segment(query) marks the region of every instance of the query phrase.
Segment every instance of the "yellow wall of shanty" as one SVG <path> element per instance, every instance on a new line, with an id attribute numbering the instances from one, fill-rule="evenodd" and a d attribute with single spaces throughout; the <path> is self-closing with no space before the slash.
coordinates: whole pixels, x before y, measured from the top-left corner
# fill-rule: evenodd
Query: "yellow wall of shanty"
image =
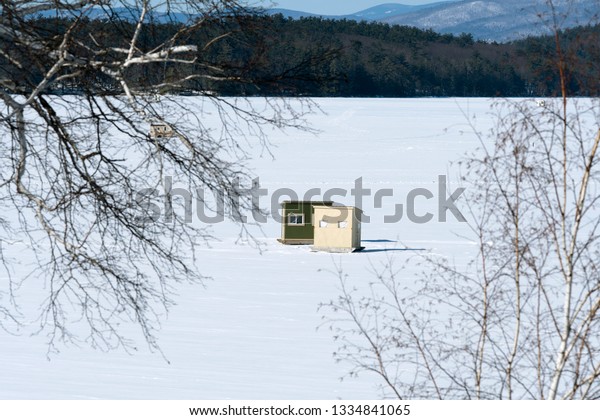
<path id="1" fill-rule="evenodd" d="M 314 227 L 315 231 L 314 244 L 314 248 L 325 249 L 346 249 L 359 248 L 361 244 L 360 231 L 360 210 L 354 207 L 344 207 L 314 206 Z"/>

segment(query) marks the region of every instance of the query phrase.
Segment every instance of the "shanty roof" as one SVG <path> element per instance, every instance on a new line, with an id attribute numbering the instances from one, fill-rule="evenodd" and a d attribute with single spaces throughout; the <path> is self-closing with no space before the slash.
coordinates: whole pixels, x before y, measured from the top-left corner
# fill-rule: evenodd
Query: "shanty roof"
<path id="1" fill-rule="evenodd" d="M 299 204 L 303 204 L 307 203 L 319 205 L 333 205 L 334 201 L 310 200 L 286 200 L 281 203 L 282 204 L 294 204 L 298 203 Z"/>

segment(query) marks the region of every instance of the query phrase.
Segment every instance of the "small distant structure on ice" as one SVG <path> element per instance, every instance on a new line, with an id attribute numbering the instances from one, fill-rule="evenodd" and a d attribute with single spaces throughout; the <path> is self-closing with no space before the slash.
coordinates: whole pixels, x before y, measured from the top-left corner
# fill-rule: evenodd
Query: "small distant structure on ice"
<path id="1" fill-rule="evenodd" d="M 175 132 L 172 127 L 165 123 L 152 123 L 150 127 L 150 137 L 154 139 L 161 138 L 169 138 L 175 136 Z"/>
<path id="2" fill-rule="evenodd" d="M 334 205 L 332 201 L 286 201 L 282 204 L 282 238 L 278 241 L 284 244 L 299 245 L 313 245 L 312 249 L 316 251 L 339 252 L 352 252 L 364 249 L 361 245 L 361 210 L 354 207 L 340 206 Z"/>
<path id="3" fill-rule="evenodd" d="M 546 106 L 546 102 L 543 100 L 537 100 L 537 105 L 540 107 L 544 107 Z"/>

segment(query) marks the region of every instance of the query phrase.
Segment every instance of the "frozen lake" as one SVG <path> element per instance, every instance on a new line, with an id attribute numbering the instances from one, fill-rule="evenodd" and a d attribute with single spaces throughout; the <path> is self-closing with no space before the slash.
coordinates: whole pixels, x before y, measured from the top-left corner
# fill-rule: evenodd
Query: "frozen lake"
<path id="1" fill-rule="evenodd" d="M 26 329 L 14 336 L 0 330 L 0 399 L 334 399 L 376 399 L 381 395 L 377 388 L 378 378 L 367 373 L 340 381 L 350 366 L 335 362 L 332 354 L 338 348 L 317 307 L 338 296 L 338 279 L 330 272 L 339 264 L 354 282 L 369 282 L 372 276 L 370 267 L 394 259 L 401 263 L 419 251 L 447 255 L 459 263 L 477 251 L 471 242 L 456 235 L 468 232 L 449 212 L 447 224 L 438 222 L 437 201 L 439 175 L 447 175 L 450 181 L 456 180 L 456 168 L 449 164 L 480 144 L 467 119 L 476 116 L 474 123 L 481 132 L 491 127 L 490 99 L 317 99 L 325 114 L 314 114 L 309 120 L 319 134 L 273 131 L 270 137 L 273 157 L 257 155 L 251 162 L 255 175 L 269 192 L 288 187 L 301 196 L 311 188 L 351 190 L 360 177 L 364 187 L 375 192 L 383 188 L 393 189 L 393 196 L 384 199 L 382 208 L 376 208 L 372 195 L 359 204 L 372 220 L 361 229 L 366 252 L 344 255 L 311 252 L 307 247 L 279 245 L 280 226 L 272 219 L 255 232 L 264 244 L 263 251 L 236 242 L 239 227 L 228 221 L 215 226 L 216 243 L 199 252 L 198 271 L 214 278 L 203 287 L 181 286 L 175 299 L 177 304 L 163 323 L 158 337 L 165 357 L 153 352 L 138 338 L 138 351 L 128 355 L 125 351 L 102 352 L 86 347 L 65 346 L 47 360 L 45 338 Z M 406 204 L 407 193 L 416 188 L 428 188 L 435 196 L 433 200 L 418 199 L 417 214 L 432 213 L 435 220 L 425 224 L 413 223 L 405 217 L 398 223 L 384 223 L 384 216 L 394 214 L 395 204 Z M 26 296 L 21 299 L 31 304 L 39 304 L 43 294 Z M 335 197 L 335 201 L 355 206 L 353 197 Z M 410 282 L 415 273 L 408 268 L 400 275 Z M 459 186 L 450 182 L 450 191 Z M 15 244 L 13 257 L 20 252 Z M 261 204 L 268 207 L 267 197 Z"/>

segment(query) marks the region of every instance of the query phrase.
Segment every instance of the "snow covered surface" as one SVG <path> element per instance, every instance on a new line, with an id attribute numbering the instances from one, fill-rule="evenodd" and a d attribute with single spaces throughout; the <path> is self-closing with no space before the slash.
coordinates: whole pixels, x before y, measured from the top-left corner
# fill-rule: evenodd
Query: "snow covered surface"
<path id="1" fill-rule="evenodd" d="M 362 226 L 364 253 L 341 255 L 310 252 L 309 247 L 279 245 L 280 225 L 272 220 L 255 232 L 264 242 L 262 253 L 254 247 L 237 243 L 239 227 L 229 221 L 214 227 L 219 240 L 199 253 L 198 270 L 214 278 L 203 287 L 180 286 L 176 306 L 164 321 L 159 337 L 164 356 L 148 351 L 142 340 L 134 354 L 117 351 L 107 353 L 84 347 L 65 347 L 47 359 L 45 337 L 24 332 L 13 336 L 0 329 L 0 399 L 378 399 L 377 378 L 367 373 L 340 381 L 350 366 L 335 362 L 332 353 L 337 349 L 331 333 L 322 323 L 319 304 L 338 297 L 338 280 L 331 271 L 339 264 L 355 283 L 371 281 L 370 267 L 393 258 L 401 262 L 421 251 L 447 255 L 459 262 L 475 252 L 472 242 L 455 236 L 467 229 L 449 213 L 447 223 L 437 222 L 438 175 L 448 175 L 450 180 L 456 179 L 456 168 L 449 165 L 468 151 L 473 151 L 479 144 L 466 118 L 475 116 L 476 128 L 483 131 L 490 127 L 489 99 L 447 99 L 317 99 L 326 114 L 313 115 L 309 120 L 320 134 L 272 131 L 273 158 L 256 156 L 251 163 L 264 189 L 291 188 L 300 196 L 309 189 L 352 188 L 356 179 L 362 177 L 365 189 L 393 188 L 394 197 L 384 199 L 383 209 L 376 209 L 371 196 L 360 205 L 372 221 Z M 407 193 L 414 188 L 429 188 L 436 199 L 418 201 L 417 214 L 434 213 L 434 222 L 416 225 L 405 218 L 397 224 L 383 224 L 383 216 L 393 214 L 395 204 L 406 204 Z M 39 304 L 44 293 L 32 278 L 34 294 L 20 297 L 29 304 Z M 349 206 L 356 204 L 350 194 L 334 199 Z M 400 275 L 409 282 L 416 273 L 406 270 Z M 10 250 L 14 256 L 19 256 L 19 245 Z M 268 208 L 268 198 L 260 202 Z M 459 185 L 449 184 L 451 191 Z"/>

